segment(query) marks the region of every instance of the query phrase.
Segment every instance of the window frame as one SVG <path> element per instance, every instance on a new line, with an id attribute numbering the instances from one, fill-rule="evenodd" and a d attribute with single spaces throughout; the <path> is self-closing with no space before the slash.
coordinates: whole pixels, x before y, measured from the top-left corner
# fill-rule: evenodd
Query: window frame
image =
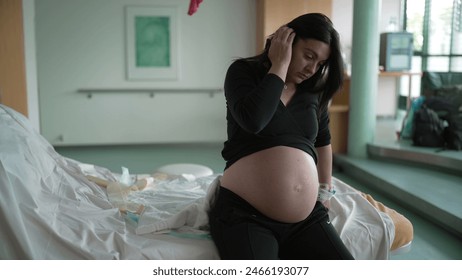
<path id="1" fill-rule="evenodd" d="M 432 2 L 435 3 L 439 0 L 425 0 L 422 35 L 423 37 L 422 50 L 414 50 L 413 56 L 419 56 L 421 60 L 421 71 L 427 71 L 429 68 L 429 60 L 433 58 L 448 58 L 447 72 L 461 72 L 460 70 L 453 71 L 454 67 L 453 62 L 462 58 L 462 53 L 458 54 L 454 53 L 454 49 L 455 32 L 462 32 L 462 0 L 453 0 L 451 20 L 451 31 L 449 53 L 447 54 L 429 54 L 429 27 L 431 16 L 431 8 Z M 407 6 L 408 0 L 404 0 L 402 12 L 404 20 L 403 23 L 403 29 L 407 31 L 407 23 L 408 19 L 407 12 Z"/>

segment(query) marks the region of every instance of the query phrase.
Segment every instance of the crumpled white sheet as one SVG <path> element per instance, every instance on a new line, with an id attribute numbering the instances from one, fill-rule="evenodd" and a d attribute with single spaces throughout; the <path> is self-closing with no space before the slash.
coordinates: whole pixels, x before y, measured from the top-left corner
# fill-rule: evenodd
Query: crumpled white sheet
<path id="1" fill-rule="evenodd" d="M 336 229 L 344 243 L 356 259 L 371 259 L 371 255 L 376 259 L 388 259 L 391 245 L 395 234 L 395 226 L 392 220 L 387 214 L 380 212 L 369 203 L 359 192 L 349 185 L 333 176 L 332 183 L 336 188 L 336 193 L 330 201 L 329 215 L 332 223 Z"/>
<path id="2" fill-rule="evenodd" d="M 208 234 L 208 218 L 207 214 L 208 206 L 208 198 L 206 194 L 213 181 L 218 180 L 217 174 L 212 176 L 202 177 L 191 180 L 191 177 L 187 178 L 180 176 L 172 180 L 154 181 L 154 187 L 138 192 L 133 192 L 129 195 L 128 200 L 135 203 L 144 205 L 145 209 L 138 221 L 135 232 L 138 234 L 143 234 L 155 232 L 164 232 L 173 229 L 186 233 Z"/>
<path id="3" fill-rule="evenodd" d="M 157 189 L 131 193 L 128 199 L 143 204 L 147 207 L 136 224 L 129 223 L 107 197 L 106 190 L 89 181 L 84 175 L 90 175 L 112 181 L 118 180 L 118 175 L 104 168 L 62 157 L 53 148 L 38 132 L 34 131 L 25 117 L 6 106 L 0 105 L 0 218 L 2 222 L 0 229 L 0 259 L 219 259 L 216 249 L 211 239 L 203 238 L 207 233 L 207 209 L 219 179 L 218 175 L 200 179 L 158 182 Z M 337 193 L 331 202 L 330 217 L 341 237 L 356 259 L 387 259 L 391 241 L 394 237 L 394 225 L 388 216 L 382 215 L 352 188 L 334 177 L 333 183 L 336 187 Z M 169 230 L 177 236 L 158 234 Z"/>
<path id="4" fill-rule="evenodd" d="M 82 163 L 63 157 L 54 151 L 53 147 L 37 132 L 33 128 L 25 117 L 8 107 L 0 104 L 0 218 L 2 222 L 0 229 L 0 259 L 50 259 L 54 260 L 69 259 L 164 259 L 171 260 L 194 259 L 220 259 L 212 240 L 180 238 L 174 236 L 158 234 L 137 235 L 121 214 L 109 201 L 105 189 L 86 179 L 85 174 L 92 174 L 97 177 L 113 181 L 118 179 L 117 175 L 104 168 Z"/>

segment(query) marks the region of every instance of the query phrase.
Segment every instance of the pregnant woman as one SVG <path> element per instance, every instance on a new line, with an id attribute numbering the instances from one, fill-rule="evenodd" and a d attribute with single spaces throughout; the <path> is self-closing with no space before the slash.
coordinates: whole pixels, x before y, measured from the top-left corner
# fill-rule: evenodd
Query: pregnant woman
<path id="1" fill-rule="evenodd" d="M 227 109 L 227 140 L 222 151 L 226 164 L 216 199 L 211 208 L 209 216 L 212 237 L 222 259 L 353 259 L 328 219 L 328 200 L 334 192 L 331 186 L 332 166 L 332 153 L 329 128 L 328 103 L 341 86 L 343 79 L 343 65 L 338 34 L 329 18 L 320 13 L 309 13 L 301 16 L 281 27 L 268 38 L 264 51 L 257 56 L 238 59 L 231 64 L 227 72 L 224 86 Z"/>

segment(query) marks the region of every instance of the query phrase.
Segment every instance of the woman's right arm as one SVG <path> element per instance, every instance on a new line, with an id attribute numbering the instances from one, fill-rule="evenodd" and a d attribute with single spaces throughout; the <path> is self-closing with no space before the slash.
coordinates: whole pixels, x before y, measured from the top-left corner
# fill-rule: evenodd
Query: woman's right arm
<path id="1" fill-rule="evenodd" d="M 263 129 L 269 122 L 274 114 L 280 101 L 280 97 L 284 86 L 284 81 L 277 75 L 270 73 L 266 74 L 261 80 L 257 77 L 256 70 L 251 68 L 249 64 L 243 61 L 237 61 L 232 64 L 228 70 L 225 81 L 225 94 L 227 102 L 227 106 L 235 121 L 245 130 L 251 133 L 257 133 Z"/>
<path id="2" fill-rule="evenodd" d="M 244 61 L 237 61 L 232 64 L 228 70 L 225 81 L 225 94 L 227 101 L 227 105 L 233 117 L 242 128 L 251 133 L 257 133 L 263 129 L 269 122 L 274 114 L 280 102 L 280 98 L 283 90 L 288 67 L 290 63 L 292 47 L 292 43 L 295 35 L 292 29 L 285 27 L 281 27 L 272 37 L 268 55 L 271 62 L 271 66 L 268 73 L 260 81 L 257 75 L 257 69 L 253 69 L 252 66 Z"/>
<path id="3" fill-rule="evenodd" d="M 271 44 L 269 49 L 268 56 L 270 60 L 272 65 L 269 72 L 279 76 L 283 80 L 285 81 L 287 75 L 287 71 L 291 61 L 293 41 L 295 37 L 295 33 L 294 30 L 286 26 L 282 26 L 272 35 L 271 40 Z"/>

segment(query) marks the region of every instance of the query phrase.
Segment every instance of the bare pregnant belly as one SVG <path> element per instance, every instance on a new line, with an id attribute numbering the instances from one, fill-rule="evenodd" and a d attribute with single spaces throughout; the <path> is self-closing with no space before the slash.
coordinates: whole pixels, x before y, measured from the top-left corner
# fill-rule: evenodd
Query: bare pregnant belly
<path id="1" fill-rule="evenodd" d="M 312 157 L 304 151 L 294 148 L 283 146 L 279 146 L 263 150 L 242 158 L 226 169 L 220 181 L 222 186 L 232 191 L 248 202 L 265 215 L 277 221 L 289 223 L 299 222 L 307 217 L 313 209 L 316 201 L 318 188 L 318 177 L 315 163 Z"/>

